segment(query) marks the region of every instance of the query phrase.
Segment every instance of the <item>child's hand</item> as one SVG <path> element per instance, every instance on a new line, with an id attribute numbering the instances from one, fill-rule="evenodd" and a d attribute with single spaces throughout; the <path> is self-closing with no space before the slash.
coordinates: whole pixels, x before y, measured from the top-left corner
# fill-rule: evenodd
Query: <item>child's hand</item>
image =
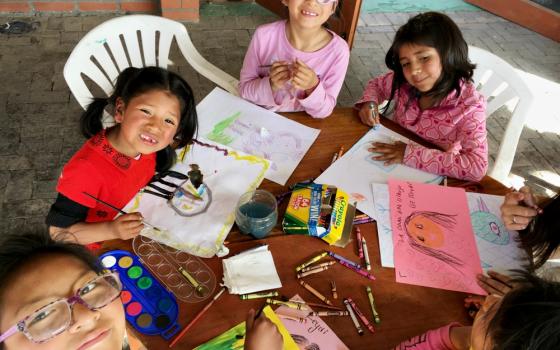
<path id="1" fill-rule="evenodd" d="M 380 155 L 371 157 L 372 159 L 380 161 L 385 161 L 383 165 L 401 164 L 403 161 L 406 148 L 407 144 L 396 140 L 396 142 L 392 144 L 383 143 L 379 142 L 373 142 L 372 147 L 367 150 L 374 153 L 379 153 Z"/>
<path id="2" fill-rule="evenodd" d="M 277 61 L 272 64 L 270 69 L 269 78 L 271 86 L 273 92 L 275 92 L 282 88 L 287 81 L 291 79 L 290 64 L 285 61 Z"/>
<path id="3" fill-rule="evenodd" d="M 126 240 L 131 239 L 137 236 L 144 227 L 144 225 L 142 222 L 143 218 L 140 213 L 129 213 L 117 217 L 114 221 L 110 222 L 110 228 L 113 233 L 114 237 L 119 239 Z"/>
<path id="4" fill-rule="evenodd" d="M 372 109 L 370 107 L 370 101 L 363 103 L 359 111 L 359 116 L 362 123 L 371 127 L 372 127 L 377 124 L 380 124 L 379 115 L 378 113 L 372 113 Z"/>
<path id="5" fill-rule="evenodd" d="M 246 319 L 246 338 L 244 346 L 245 350 L 259 350 L 263 349 L 272 350 L 281 350 L 283 347 L 283 339 L 275 324 L 271 322 L 268 318 L 262 315 L 255 320 L 255 314 L 254 310 L 250 310 Z"/>
<path id="6" fill-rule="evenodd" d="M 297 58 L 292 69 L 293 69 L 292 76 L 292 84 L 296 89 L 305 90 L 306 94 L 309 95 L 311 94 L 319 83 L 319 79 L 314 71 L 309 67 L 302 61 Z"/>
<path id="7" fill-rule="evenodd" d="M 481 288 L 482 288 L 491 295 L 495 295 L 501 297 L 508 293 L 513 287 L 513 283 L 511 281 L 511 277 L 504 275 L 494 271 L 487 271 L 488 276 L 482 275 L 477 275 L 477 282 Z"/>
<path id="8" fill-rule="evenodd" d="M 534 197 L 529 187 L 522 187 L 519 192 L 512 192 L 507 194 L 501 207 L 501 214 L 503 222 L 508 230 L 521 230 L 525 229 L 535 216 L 542 211 L 535 203 Z"/>

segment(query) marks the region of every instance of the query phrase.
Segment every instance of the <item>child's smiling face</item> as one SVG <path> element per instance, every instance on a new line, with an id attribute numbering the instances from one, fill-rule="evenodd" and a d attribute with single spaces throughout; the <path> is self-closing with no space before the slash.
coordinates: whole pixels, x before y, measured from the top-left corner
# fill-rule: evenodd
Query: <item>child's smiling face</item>
<path id="1" fill-rule="evenodd" d="M 76 258 L 65 255 L 48 255 L 41 259 L 37 259 L 21 268 L 16 275 L 10 278 L 8 286 L 1 297 L 0 332 L 4 332 L 17 322 L 42 307 L 58 299 L 71 297 L 82 287 L 96 277 L 96 273 Z M 29 349 L 37 350 L 62 349 L 95 350 L 122 350 L 125 328 L 125 317 L 121 300 L 117 298 L 99 310 L 93 311 L 78 303 L 74 304 L 72 310 L 72 322 L 66 330 L 43 343 L 35 343 L 29 340 L 22 332 L 18 332 L 6 340 L 4 344 L 7 350 L 16 349 L 20 350 Z"/>
<path id="2" fill-rule="evenodd" d="M 442 67 L 440 55 L 435 48 L 423 45 L 411 44 L 404 44 L 399 50 L 399 62 L 402 68 L 404 76 L 408 83 L 416 88 L 419 92 L 427 92 L 431 90 L 438 81 L 442 73 Z"/>
<path id="3" fill-rule="evenodd" d="M 315 0 L 282 0 L 283 4 L 288 7 L 290 21 L 304 28 L 319 28 L 324 23 L 325 23 L 334 11 L 337 3 L 332 1 L 325 4 L 322 4 Z"/>
<path id="4" fill-rule="evenodd" d="M 418 244 L 432 248 L 438 248 L 444 246 L 444 233 L 442 227 L 430 219 L 422 215 L 417 215 L 410 220 L 406 225 L 406 229 L 411 238 L 415 240 Z"/>
<path id="5" fill-rule="evenodd" d="M 116 103 L 115 121 L 121 125 L 116 138 L 109 138 L 113 146 L 120 152 L 131 157 L 135 157 L 139 154 L 151 154 L 163 149 L 172 143 L 180 121 L 180 104 L 178 98 L 168 91 L 160 90 L 152 90 L 132 98 L 126 105 L 119 98 Z"/>

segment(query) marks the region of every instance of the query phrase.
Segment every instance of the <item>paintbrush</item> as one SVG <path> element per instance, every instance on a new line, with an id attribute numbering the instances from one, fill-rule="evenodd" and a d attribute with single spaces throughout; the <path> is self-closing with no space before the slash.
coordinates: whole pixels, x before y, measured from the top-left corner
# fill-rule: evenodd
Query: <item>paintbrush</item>
<path id="1" fill-rule="evenodd" d="M 83 194 L 108 207 L 124 215 L 129 214 L 123 210 L 116 207 L 104 201 L 93 196 L 86 192 L 83 192 Z M 158 231 L 162 230 L 149 223 L 142 219 L 142 223 L 146 226 Z"/>

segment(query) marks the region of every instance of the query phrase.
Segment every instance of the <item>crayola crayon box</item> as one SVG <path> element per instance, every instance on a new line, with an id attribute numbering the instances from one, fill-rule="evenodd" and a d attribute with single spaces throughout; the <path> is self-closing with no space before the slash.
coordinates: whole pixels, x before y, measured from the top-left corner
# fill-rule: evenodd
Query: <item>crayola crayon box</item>
<path id="1" fill-rule="evenodd" d="M 355 205 L 350 203 L 348 194 L 342 190 L 333 186 L 323 184 L 296 184 L 291 195 L 282 224 L 284 232 L 290 234 L 307 234 L 315 237 L 319 237 L 331 245 L 344 246 L 348 243 L 353 224 L 355 212 Z"/>

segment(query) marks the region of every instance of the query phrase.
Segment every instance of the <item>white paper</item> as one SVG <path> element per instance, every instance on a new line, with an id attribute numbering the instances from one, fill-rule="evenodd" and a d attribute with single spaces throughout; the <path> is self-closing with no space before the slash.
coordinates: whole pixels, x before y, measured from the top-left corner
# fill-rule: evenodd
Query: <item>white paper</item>
<path id="1" fill-rule="evenodd" d="M 369 216 L 375 218 L 372 196 L 370 185 L 372 182 L 379 183 L 387 183 L 389 178 L 393 178 L 428 183 L 441 183 L 442 177 L 402 165 L 385 166 L 382 162 L 372 160 L 373 154 L 368 150 L 372 142 L 380 142 L 391 143 L 395 141 L 401 141 L 407 143 L 412 141 L 399 134 L 382 126 L 377 130 L 371 129 L 349 150 L 339 159 L 326 169 L 315 181 L 316 183 L 333 185 L 342 189 L 357 201 L 357 208 Z"/>
<path id="2" fill-rule="evenodd" d="M 274 261 L 271 253 L 266 245 L 237 255 L 227 259 L 223 259 L 224 280 L 224 284 L 228 289 L 230 294 L 242 294 L 258 292 L 265 290 L 281 288 L 282 285 L 275 267 Z"/>
<path id="3" fill-rule="evenodd" d="M 501 220 L 500 207 L 505 197 L 478 193 L 466 192 L 473 230 L 481 262 L 481 266 L 484 271 L 493 270 L 505 273 L 511 269 L 520 269 L 525 262 L 526 256 L 524 251 L 518 247 L 518 233 L 514 231 L 508 231 Z M 382 267 L 394 267 L 392 233 L 389 209 L 389 192 L 388 185 L 372 183 L 371 187 L 373 193 Z"/>
<path id="4" fill-rule="evenodd" d="M 199 124 L 199 134 L 206 138 L 256 156 L 270 160 L 272 163 L 267 174 L 266 178 L 279 184 L 284 185 L 317 137 L 320 131 L 303 125 L 232 95 L 218 88 L 216 88 L 198 104 L 197 109 Z"/>
<path id="5" fill-rule="evenodd" d="M 238 199 L 244 193 L 255 189 L 260 185 L 269 166 L 269 162 L 264 159 L 233 150 L 227 147 L 199 138 L 199 140 L 207 145 L 193 144 L 185 154 L 183 161 L 179 161 L 172 169 L 186 175 L 190 169 L 189 164 L 198 164 L 203 176 L 203 180 L 212 193 L 212 201 L 206 211 L 195 216 L 185 217 L 178 214 L 169 206 L 166 199 L 149 194 L 140 192 L 127 205 L 124 210 L 128 212 L 136 211 L 141 212 L 147 222 L 163 230 L 143 229 L 142 234 L 159 242 L 194 255 L 209 258 L 220 252 L 223 247 L 223 243 L 235 220 L 235 210 Z M 177 182 L 166 176 L 166 180 Z M 162 188 L 166 186 L 157 184 Z"/>

